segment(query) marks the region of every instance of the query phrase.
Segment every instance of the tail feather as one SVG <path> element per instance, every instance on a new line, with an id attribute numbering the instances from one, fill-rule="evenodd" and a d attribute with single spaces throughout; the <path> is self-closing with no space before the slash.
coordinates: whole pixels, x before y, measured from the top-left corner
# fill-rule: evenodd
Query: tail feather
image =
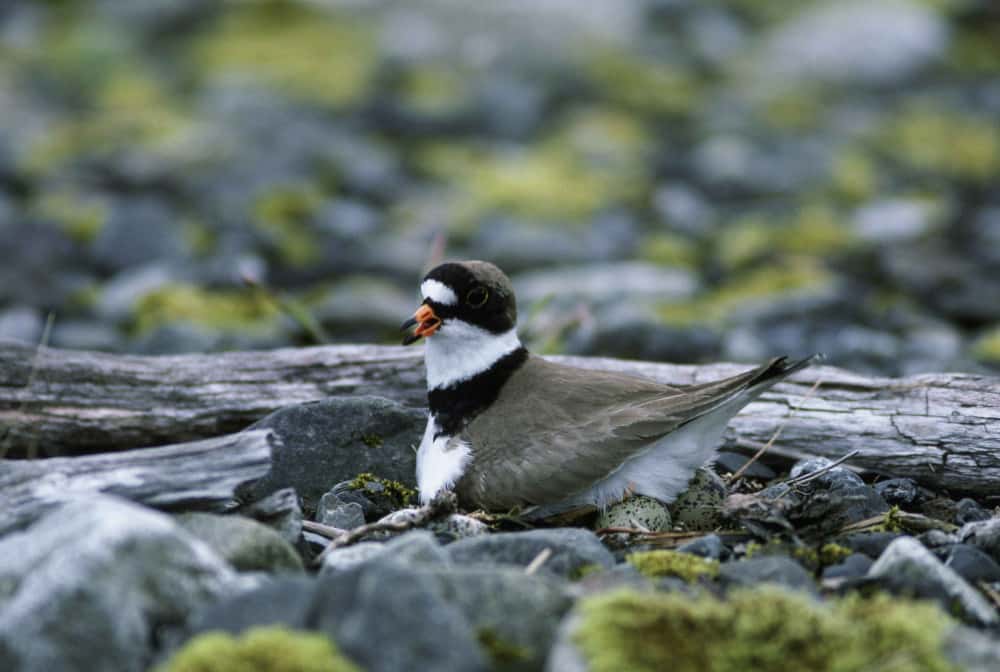
<path id="1" fill-rule="evenodd" d="M 823 360 L 825 356 L 821 353 L 817 353 L 805 358 L 790 362 L 788 358 L 784 356 L 776 358 L 753 379 L 746 386 L 751 389 L 763 385 L 770 386 L 805 368 Z"/>

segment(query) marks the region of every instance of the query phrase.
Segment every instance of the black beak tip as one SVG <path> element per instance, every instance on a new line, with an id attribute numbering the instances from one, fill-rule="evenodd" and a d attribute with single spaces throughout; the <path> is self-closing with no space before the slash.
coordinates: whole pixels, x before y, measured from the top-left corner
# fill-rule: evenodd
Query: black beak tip
<path id="1" fill-rule="evenodd" d="M 404 322 L 400 327 L 400 331 L 404 331 L 416 325 L 418 320 L 412 317 Z"/>
<path id="2" fill-rule="evenodd" d="M 422 337 L 415 334 L 406 335 L 402 341 L 402 346 L 407 346 L 419 340 Z"/>

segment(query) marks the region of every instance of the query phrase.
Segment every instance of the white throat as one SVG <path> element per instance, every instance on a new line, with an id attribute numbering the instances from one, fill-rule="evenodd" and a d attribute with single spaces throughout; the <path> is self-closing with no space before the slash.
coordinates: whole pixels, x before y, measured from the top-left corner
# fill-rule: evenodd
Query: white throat
<path id="1" fill-rule="evenodd" d="M 425 361 L 427 376 L 427 385 L 430 390 L 450 387 L 487 370 L 497 361 L 521 346 L 515 327 L 501 334 L 495 334 L 461 320 L 450 319 L 445 321 L 436 333 L 426 339 Z"/>

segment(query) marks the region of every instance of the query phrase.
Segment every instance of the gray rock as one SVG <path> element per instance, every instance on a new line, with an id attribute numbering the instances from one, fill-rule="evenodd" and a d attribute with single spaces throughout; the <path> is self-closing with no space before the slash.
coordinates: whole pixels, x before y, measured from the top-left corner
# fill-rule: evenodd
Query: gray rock
<path id="1" fill-rule="evenodd" d="M 789 504 L 788 518 L 798 527 L 811 527 L 823 532 L 833 532 L 848 524 L 883 514 L 889 510 L 889 506 L 879 494 L 854 473 L 842 467 L 836 467 L 817 476 L 812 480 L 798 485 L 784 498 Z M 814 473 L 830 463 L 824 458 L 815 458 L 797 463 L 789 473 L 793 478 Z"/>
<path id="2" fill-rule="evenodd" d="M 477 672 L 489 669 L 473 627 L 462 610 L 445 599 L 438 579 L 430 573 L 409 569 L 397 561 L 370 562 L 353 570 L 321 576 L 313 601 L 314 627 L 330 636 L 344 653 L 368 672 L 407 672 L 413 669 L 414 661 L 419 661 L 421 668 L 445 672 Z"/>
<path id="3" fill-rule="evenodd" d="M 275 531 L 259 522 L 236 515 L 219 515 L 204 513 L 188 513 L 177 516 L 177 522 L 187 531 L 205 543 L 239 571 L 287 572 L 303 571 L 303 564 L 301 558 L 291 545 Z"/>
<path id="4" fill-rule="evenodd" d="M 408 408 L 388 399 L 370 396 L 334 398 L 291 406 L 277 411 L 255 424 L 253 428 L 271 428 L 282 441 L 282 449 L 274 453 L 271 472 L 253 486 L 253 490 L 258 497 L 280 488 L 294 487 L 304 501 L 307 509 L 315 508 L 321 496 L 337 483 L 367 472 L 410 485 L 414 484 L 415 453 L 410 446 L 419 440 L 426 418 L 423 412 Z"/>
<path id="5" fill-rule="evenodd" d="M 427 570 L 437 581 L 445 600 L 458 608 L 473 628 L 485 655 L 492 660 L 494 670 L 541 670 L 554 638 L 560 621 L 572 604 L 567 583 L 550 575 L 542 574 L 526 575 L 520 568 L 478 567 L 456 567 L 445 570 Z"/>
<path id="6" fill-rule="evenodd" d="M 944 563 L 972 585 L 976 585 L 980 582 L 1000 582 L 1000 565 L 983 551 L 976 547 L 968 544 L 956 544 L 948 548 L 944 559 Z"/>
<path id="7" fill-rule="evenodd" d="M 330 551 L 323 559 L 320 574 L 325 575 L 353 569 L 362 565 L 373 559 L 384 556 L 386 543 L 374 541 L 364 541 L 355 544 Z"/>
<path id="8" fill-rule="evenodd" d="M 708 535 L 695 539 L 679 546 L 677 550 L 681 552 L 693 554 L 702 557 L 717 560 L 725 560 L 729 555 L 729 550 L 718 535 L 714 534 Z"/>
<path id="9" fill-rule="evenodd" d="M 611 264 L 595 264 L 518 274 L 512 279 L 517 290 L 518 299 L 527 302 L 556 297 L 561 301 L 584 301 L 595 304 L 617 301 L 624 298 L 651 297 L 661 301 L 679 300 L 691 297 L 698 288 L 698 279 L 689 271 L 662 267 L 654 264 L 641 262 L 623 262 Z"/>
<path id="10" fill-rule="evenodd" d="M 857 553 L 861 553 L 873 559 L 879 557 L 892 542 L 903 535 L 897 532 L 865 532 L 848 535 L 837 542 Z"/>
<path id="11" fill-rule="evenodd" d="M 853 225 L 856 235 L 863 240 L 890 246 L 917 238 L 927 233 L 933 222 L 933 208 L 927 203 L 912 199 L 887 199 L 877 201 L 864 205 L 855 212 Z"/>
<path id="12" fill-rule="evenodd" d="M 0 311 L 0 339 L 11 339 L 34 344 L 39 344 L 44 328 L 44 320 L 39 310 L 28 306 L 13 306 Z"/>
<path id="13" fill-rule="evenodd" d="M 959 525 L 963 525 L 972 522 L 985 521 L 991 519 L 991 514 L 974 500 L 968 498 L 964 498 L 957 501 L 954 522 Z"/>
<path id="14" fill-rule="evenodd" d="M 749 587 L 767 583 L 780 585 L 799 590 L 816 593 L 816 586 L 813 577 L 803 566 L 791 558 L 783 556 L 765 556 L 720 564 L 719 580 L 725 587 Z"/>
<path id="15" fill-rule="evenodd" d="M 873 564 L 873 560 L 867 556 L 859 553 L 854 553 L 849 556 L 839 563 L 825 567 L 822 573 L 823 580 L 834 579 L 856 579 L 865 576 Z"/>
<path id="16" fill-rule="evenodd" d="M 914 538 L 904 536 L 892 542 L 870 569 L 867 577 L 878 579 L 880 583 L 892 591 L 920 598 L 935 599 L 949 612 L 974 625 L 990 626 L 1000 622 L 993 606 L 955 571 L 946 566 Z"/>
<path id="17" fill-rule="evenodd" d="M 119 322 L 131 317 L 139 301 L 148 294 L 180 279 L 181 274 L 169 264 L 156 262 L 125 269 L 114 276 L 103 285 L 94 309 L 101 319 L 115 322 Z"/>
<path id="18" fill-rule="evenodd" d="M 943 56 L 949 42 L 947 25 L 932 8 L 909 0 L 848 0 L 816 4 L 783 24 L 766 42 L 761 63 L 762 76 L 771 81 L 791 82 L 804 81 L 840 84 L 889 85 L 905 79 Z"/>
<path id="19" fill-rule="evenodd" d="M 197 611 L 185 633 L 190 637 L 204 632 L 221 630 L 236 635 L 251 627 L 274 625 L 281 625 L 294 629 L 304 629 L 308 627 L 312 599 L 316 583 L 315 578 L 302 576 L 280 576 L 258 587 L 212 603 Z"/>
<path id="20" fill-rule="evenodd" d="M 254 519 L 270 527 L 280 534 L 284 540 L 293 545 L 297 544 L 302 533 L 302 512 L 295 489 L 286 488 L 277 491 L 260 500 L 244 504 L 235 512 Z"/>
<path id="21" fill-rule="evenodd" d="M 448 555 L 438 543 L 434 534 L 427 530 L 412 530 L 385 542 L 367 541 L 335 550 L 325 556 L 321 571 L 323 575 L 344 571 L 377 560 L 389 560 L 407 565 L 418 564 L 445 565 L 449 563 Z"/>
<path id="22" fill-rule="evenodd" d="M 168 516 L 110 496 L 94 496 L 62 506 L 25 531 L 0 539 L 0 661 L 5 669 L 27 672 L 70 671 L 141 671 L 148 668 L 159 629 L 182 625 L 194 610 L 238 588 L 240 583 L 232 569 L 203 543 L 186 532 Z"/>
<path id="23" fill-rule="evenodd" d="M 905 507 L 913 505 L 919 501 L 919 490 L 916 482 L 908 478 L 895 478 L 875 483 L 874 487 L 877 493 L 882 496 L 889 505 L 897 505 Z"/>
<path id="24" fill-rule="evenodd" d="M 946 636 L 943 648 L 945 654 L 951 662 L 964 672 L 994 672 L 1000 668 L 1000 642 L 993 633 L 980 631 L 969 627 L 960 626 L 955 628 Z"/>
<path id="25" fill-rule="evenodd" d="M 1000 562 L 1000 518 L 995 517 L 985 521 L 978 521 L 967 523 L 959 530 L 958 536 L 961 541 L 976 546 L 991 556 L 995 561 Z"/>
<path id="26" fill-rule="evenodd" d="M 181 259 L 186 257 L 190 251 L 183 237 L 181 227 L 177 226 L 177 214 L 164 200 L 148 197 L 130 197 L 113 200 L 109 217 L 93 244 L 93 254 L 100 265 L 109 270 L 115 271 L 161 259 Z"/>
<path id="27" fill-rule="evenodd" d="M 589 564 L 609 568 L 615 564 L 612 554 L 592 532 L 577 528 L 553 528 L 527 531 L 485 535 L 460 540 L 446 547 L 449 557 L 453 563 L 461 565 L 482 563 L 527 566 L 547 548 L 551 553 L 541 570 L 564 576 L 572 576 Z"/>
<path id="28" fill-rule="evenodd" d="M 316 511 L 316 520 L 322 524 L 342 529 L 352 529 L 365 523 L 364 507 L 357 502 L 345 502 L 332 492 L 328 492 L 322 496 Z"/>
<path id="29" fill-rule="evenodd" d="M 52 328 L 50 340 L 50 345 L 61 348 L 72 349 L 106 351 L 118 351 L 122 349 L 124 344 L 124 337 L 113 326 L 104 323 L 81 320 L 56 320 Z"/>
<path id="30" fill-rule="evenodd" d="M 222 346 L 224 338 L 223 334 L 218 331 L 204 326 L 186 322 L 173 322 L 159 326 L 136 339 L 130 346 L 130 351 L 139 354 L 179 354 L 195 352 L 209 352 L 219 350 Z"/>

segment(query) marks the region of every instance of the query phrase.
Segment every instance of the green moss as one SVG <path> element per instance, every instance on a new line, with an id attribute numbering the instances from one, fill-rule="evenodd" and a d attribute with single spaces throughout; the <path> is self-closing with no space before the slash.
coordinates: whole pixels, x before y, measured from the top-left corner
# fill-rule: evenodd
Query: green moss
<path id="1" fill-rule="evenodd" d="M 593 85 L 597 93 L 612 102 L 632 111 L 656 117 L 682 117 L 695 110 L 700 101 L 699 89 L 696 79 L 688 73 L 660 60 L 649 60 L 637 54 L 610 48 L 589 48 L 583 65 L 585 76 Z"/>
<path id="2" fill-rule="evenodd" d="M 405 506 L 416 500 L 416 491 L 395 480 L 380 478 L 369 472 L 364 472 L 356 476 L 350 483 L 351 489 L 363 490 L 367 489 L 371 484 L 375 484 L 381 488 L 383 493 L 389 496 L 400 506 Z M 361 441 L 365 441 L 364 436 Z"/>
<path id="3" fill-rule="evenodd" d="M 687 301 L 660 306 L 658 315 L 668 324 L 684 326 L 694 324 L 722 324 L 734 314 L 759 302 L 767 302 L 785 293 L 816 291 L 832 281 L 832 275 L 811 258 L 798 258 L 784 264 L 765 267 L 748 273 L 739 274 L 722 286 Z"/>
<path id="4" fill-rule="evenodd" d="M 93 98 L 92 105 L 78 115 L 55 125 L 30 147 L 26 160 L 27 168 L 33 175 L 43 175 L 83 155 L 104 154 L 142 149 L 170 156 L 179 141 L 187 137 L 194 127 L 190 116 L 177 99 L 153 73 L 125 59 L 90 94 Z"/>
<path id="5" fill-rule="evenodd" d="M 834 160 L 831 172 L 832 188 L 837 195 L 852 203 L 858 203 L 870 199 L 877 193 L 879 186 L 879 171 L 873 160 L 864 152 L 855 149 L 842 152 Z"/>
<path id="6" fill-rule="evenodd" d="M 639 252 L 641 259 L 665 266 L 688 268 L 695 268 L 698 263 L 698 253 L 696 247 L 689 238 L 674 234 L 654 234 L 644 239 Z"/>
<path id="7" fill-rule="evenodd" d="M 973 344 L 972 349 L 972 353 L 975 358 L 985 363 L 992 364 L 1000 364 L 1000 326 L 996 326 L 979 337 Z"/>
<path id="8" fill-rule="evenodd" d="M 476 630 L 477 640 L 492 661 L 500 665 L 510 665 L 524 662 L 531 659 L 531 652 L 526 648 L 508 641 L 500 637 L 493 628 L 483 627 Z"/>
<path id="9" fill-rule="evenodd" d="M 278 307 L 251 289 L 241 290 L 208 290 L 193 285 L 177 284 L 162 287 L 144 296 L 137 304 L 135 310 L 135 330 L 140 334 L 165 324 L 173 322 L 187 322 L 223 330 L 255 331 L 262 332 L 273 328 L 279 313 Z"/>
<path id="10" fill-rule="evenodd" d="M 446 111 L 458 107 L 469 98 L 469 75 L 462 73 L 455 67 L 433 66 L 419 66 L 412 69 L 404 75 L 398 96 L 403 104 L 415 110 L 430 113 Z"/>
<path id="11" fill-rule="evenodd" d="M 778 129 L 794 131 L 808 131 L 816 128 L 822 120 L 825 107 L 824 101 L 818 91 L 812 90 L 807 86 L 799 86 L 784 90 L 770 98 L 763 104 L 762 115 L 765 121 Z"/>
<path id="12" fill-rule="evenodd" d="M 166 663 L 156 668 L 157 672 L 362 672 L 360 668 L 341 654 L 327 637 L 321 634 L 298 632 L 281 627 L 264 627 L 249 630 L 239 638 L 220 632 L 209 632 L 192 639 Z"/>
<path id="13" fill-rule="evenodd" d="M 65 191 L 46 191 L 35 204 L 35 210 L 40 217 L 51 220 L 77 242 L 86 244 L 93 241 L 106 223 L 109 213 L 105 202 L 76 193 Z"/>
<path id="14" fill-rule="evenodd" d="M 855 243 L 855 239 L 848 224 L 842 220 L 830 206 L 822 203 L 807 203 L 790 215 L 780 218 L 767 218 L 762 215 L 752 215 L 737 220 L 719 234 L 717 241 L 717 258 L 728 269 L 737 269 L 774 255 L 802 255 L 820 258 L 850 250 Z"/>
<path id="15" fill-rule="evenodd" d="M 948 111 L 924 108 L 915 108 L 896 116 L 891 124 L 883 133 L 883 150 L 900 163 L 918 171 L 976 182 L 986 182 L 996 178 L 1000 171 L 1000 131 L 994 121 Z"/>
<path id="16" fill-rule="evenodd" d="M 880 525 L 875 528 L 877 531 L 892 532 L 899 532 L 904 531 L 904 526 L 900 518 L 900 509 L 898 505 L 894 505 L 884 514 L 883 521 Z"/>
<path id="17" fill-rule="evenodd" d="M 362 442 L 369 448 L 376 448 L 380 447 L 383 443 L 382 437 L 377 434 L 363 434 L 361 438 Z"/>
<path id="18" fill-rule="evenodd" d="M 806 596 L 771 588 L 732 592 L 726 602 L 707 595 L 696 598 L 678 594 L 641 594 L 626 590 L 584 598 L 579 605 L 582 621 L 573 638 L 594 672 L 650 672 L 668 669 L 677 672 L 723 672 L 805 670 L 844 672 L 866 669 L 902 669 L 918 671 L 944 672 L 956 669 L 942 656 L 941 643 L 952 622 L 935 607 L 923 603 L 896 601 L 882 595 L 869 600 L 852 597 L 823 606 Z"/>
<path id="19" fill-rule="evenodd" d="M 818 552 L 819 562 L 824 566 L 834 565 L 844 560 L 854 552 L 851 549 L 836 543 L 826 543 L 820 547 Z"/>
<path id="20" fill-rule="evenodd" d="M 669 550 L 654 550 L 633 553 L 627 556 L 626 560 L 645 576 L 652 578 L 670 576 L 674 576 L 689 582 L 695 582 L 704 577 L 715 579 L 719 573 L 719 563 L 714 560 L 702 558 L 692 554 Z"/>
<path id="21" fill-rule="evenodd" d="M 641 159 L 646 145 L 644 128 L 636 121 L 626 115 L 600 110 L 590 110 L 572 116 L 554 132 L 538 143 L 530 146 L 488 146 L 448 143 L 427 145 L 418 153 L 417 162 L 421 169 L 445 183 L 453 197 L 450 216 L 460 230 L 472 228 L 483 216 L 493 213 L 507 213 L 538 220 L 564 222 L 587 218 L 602 209 L 618 203 L 637 201 L 647 184 Z"/>
<path id="22" fill-rule="evenodd" d="M 316 261 L 321 253 L 321 248 L 307 221 L 322 205 L 323 195 L 319 188 L 310 183 L 282 185 L 274 187 L 260 194 L 255 201 L 253 210 L 257 228 L 271 236 L 272 240 L 283 260 L 294 266 L 304 266 Z"/>
<path id="23" fill-rule="evenodd" d="M 226 12 L 219 24 L 205 35 L 195 49 L 199 71 L 211 75 L 236 76 L 263 83 L 298 99 L 338 107 L 358 103 L 370 89 L 378 61 L 374 34 L 369 26 L 344 13 L 322 11 L 308 7 L 305 3 L 274 0 L 238 5 Z"/>
<path id="24" fill-rule="evenodd" d="M 571 572 L 570 579 L 574 581 L 581 580 L 591 575 L 597 574 L 605 571 L 604 566 L 596 563 L 590 563 L 579 566 Z"/>

